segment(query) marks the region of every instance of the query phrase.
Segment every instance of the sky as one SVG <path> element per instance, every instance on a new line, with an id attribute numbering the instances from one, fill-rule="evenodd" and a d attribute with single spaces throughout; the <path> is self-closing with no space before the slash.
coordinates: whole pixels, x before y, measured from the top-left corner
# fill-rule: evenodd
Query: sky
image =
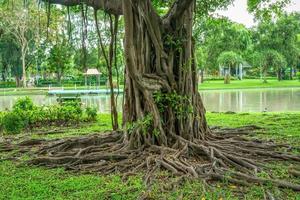
<path id="1" fill-rule="evenodd" d="M 247 0 L 235 0 L 234 4 L 228 7 L 227 10 L 222 10 L 217 12 L 219 15 L 226 16 L 233 21 L 236 22 L 243 24 L 247 27 L 251 27 L 251 26 L 255 25 L 254 19 L 253 15 L 249 14 L 247 10 Z M 291 4 L 287 6 L 286 11 L 288 12 L 299 11 L 300 13 L 300 0 L 292 0 Z"/>

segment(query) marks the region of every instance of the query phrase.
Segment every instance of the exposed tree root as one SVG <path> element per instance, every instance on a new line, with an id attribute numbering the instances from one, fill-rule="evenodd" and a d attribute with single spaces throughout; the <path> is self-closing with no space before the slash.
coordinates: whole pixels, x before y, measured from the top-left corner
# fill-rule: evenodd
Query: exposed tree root
<path id="1" fill-rule="evenodd" d="M 265 164 L 266 161 L 285 161 L 300 162 L 300 156 L 285 152 L 276 151 L 279 147 L 291 150 L 289 146 L 283 145 L 277 145 L 272 142 L 252 141 L 236 137 L 223 137 L 219 136 L 211 137 L 210 140 L 202 140 L 188 141 L 180 136 L 174 135 L 178 142 L 172 148 L 152 145 L 146 146 L 142 146 L 138 149 L 129 149 L 127 144 L 124 140 L 122 132 L 112 132 L 106 134 L 89 136 L 77 138 L 61 140 L 53 140 L 49 142 L 44 140 L 31 140 L 20 143 L 14 146 L 6 144 L 1 145 L 0 151 L 9 151 L 18 148 L 24 152 L 29 151 L 33 147 L 39 147 L 35 153 L 35 157 L 28 162 L 30 164 L 51 167 L 65 167 L 66 169 L 107 174 L 118 172 L 122 173 L 126 176 L 140 172 L 145 172 L 145 181 L 147 184 L 151 183 L 152 178 L 158 170 L 166 170 L 179 177 L 190 177 L 206 181 L 219 180 L 224 180 L 239 185 L 248 186 L 252 184 L 263 185 L 271 184 L 278 187 L 291 189 L 296 191 L 300 191 L 300 185 L 281 180 L 261 178 L 257 176 L 257 173 L 268 168 Z M 295 176 L 299 176 L 299 170 L 292 168 L 288 171 Z"/>

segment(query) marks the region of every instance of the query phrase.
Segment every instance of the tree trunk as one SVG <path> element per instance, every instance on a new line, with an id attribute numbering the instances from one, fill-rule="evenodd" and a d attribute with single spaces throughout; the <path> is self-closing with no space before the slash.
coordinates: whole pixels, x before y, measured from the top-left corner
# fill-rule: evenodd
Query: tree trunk
<path id="1" fill-rule="evenodd" d="M 114 21 L 109 13 L 110 23 L 110 42 L 108 55 L 105 50 L 105 49 L 101 35 L 99 26 L 98 22 L 97 11 L 98 10 L 94 9 L 94 16 L 96 28 L 97 33 L 101 50 L 105 60 L 108 73 L 109 82 L 110 90 L 111 111 L 111 118 L 113 131 L 119 129 L 118 119 L 117 104 L 117 99 L 114 92 L 114 87 L 112 73 L 113 62 L 115 61 L 116 63 L 116 57 L 115 55 L 117 50 L 116 47 L 116 42 L 117 37 L 116 36 L 118 32 L 118 26 L 119 16 L 117 15 L 114 16 Z"/>
<path id="2" fill-rule="evenodd" d="M 84 5 L 85 4 L 81 4 L 81 9 L 82 25 L 81 29 L 82 28 L 81 34 L 82 34 L 81 40 L 82 50 L 82 67 L 85 72 L 86 72 L 88 67 L 87 64 L 87 49 L 86 45 L 87 37 L 87 10 L 85 10 Z"/>
<path id="3" fill-rule="evenodd" d="M 16 86 L 16 87 L 20 87 L 20 77 L 19 76 L 15 76 Z"/>
<path id="4" fill-rule="evenodd" d="M 204 83 L 204 69 L 201 69 L 200 74 L 201 79 L 201 83 Z"/>
<path id="5" fill-rule="evenodd" d="M 290 70 L 290 80 L 293 80 L 293 67 L 291 67 Z"/>
<path id="6" fill-rule="evenodd" d="M 125 35 L 126 81 L 125 85 L 125 103 L 123 113 L 123 124 L 127 125 L 126 138 L 132 148 L 136 148 L 146 144 L 150 145 L 153 144 L 167 146 L 172 146 L 176 144 L 176 136 L 180 136 L 190 141 L 197 139 L 205 139 L 208 133 L 210 132 L 206 122 L 205 111 L 198 89 L 197 71 L 194 60 L 194 46 L 192 40 L 192 28 L 194 1 L 191 1 L 187 7 L 183 12 L 182 16 L 177 18 L 168 17 L 163 22 L 153 9 L 150 0 L 131 0 L 132 4 L 128 3 L 124 4 Z"/>
<path id="7" fill-rule="evenodd" d="M 62 74 L 61 72 L 57 72 L 57 80 L 59 85 L 61 86 L 62 82 L 61 80 Z"/>
<path id="8" fill-rule="evenodd" d="M 3 67 L 1 75 L 2 75 L 2 81 L 4 81 L 5 83 L 7 76 L 7 64 L 5 63 L 3 63 Z"/>
<path id="9" fill-rule="evenodd" d="M 25 49 L 24 51 L 22 47 L 22 53 L 21 57 L 22 61 L 22 85 L 23 87 L 27 87 L 26 72 L 26 66 L 25 55 L 26 57 Z"/>
<path id="10" fill-rule="evenodd" d="M 278 70 L 277 75 L 278 81 L 281 81 L 282 79 L 282 72 L 281 68 L 279 69 Z"/>
<path id="11" fill-rule="evenodd" d="M 263 82 L 266 83 L 267 83 L 267 70 L 264 70 L 263 73 Z"/>

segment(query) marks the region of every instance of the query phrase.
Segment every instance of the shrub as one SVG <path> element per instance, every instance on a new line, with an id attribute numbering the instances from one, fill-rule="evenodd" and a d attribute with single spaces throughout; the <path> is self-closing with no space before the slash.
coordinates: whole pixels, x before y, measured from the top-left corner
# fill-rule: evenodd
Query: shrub
<path id="1" fill-rule="evenodd" d="M 2 125 L 4 130 L 8 133 L 13 134 L 17 134 L 21 132 L 21 131 L 25 126 L 23 119 L 17 114 L 19 113 L 13 112 L 9 112 L 3 117 L 2 121 Z"/>
<path id="2" fill-rule="evenodd" d="M 29 97 L 25 97 L 23 98 L 19 98 L 16 103 L 15 103 L 13 107 L 13 111 L 19 110 L 26 111 L 32 110 L 34 109 L 34 105 L 32 101 Z"/>
<path id="3" fill-rule="evenodd" d="M 88 107 L 86 108 L 87 120 L 90 121 L 96 121 L 97 119 L 97 109 L 95 108 Z"/>
<path id="4" fill-rule="evenodd" d="M 83 117 L 83 110 L 80 102 L 66 102 L 58 105 L 46 106 L 38 107 L 33 104 L 30 98 L 26 97 L 18 100 L 13 107 L 13 110 L 10 112 L 0 112 L 0 131 L 3 130 L 8 133 L 19 133 L 22 129 L 36 127 L 40 126 L 70 124 L 75 123 L 79 121 L 83 121 L 87 119 L 91 121 L 95 121 L 97 117 L 97 110 L 94 108 L 87 108 L 85 112 L 87 117 L 87 118 Z"/>
<path id="5" fill-rule="evenodd" d="M 299 81 L 300 81 L 300 72 L 297 72 L 296 75 Z"/>
<path id="6" fill-rule="evenodd" d="M 3 119 L 5 115 L 5 112 L 0 112 L 0 132 L 2 132 L 4 128 L 3 125 Z"/>

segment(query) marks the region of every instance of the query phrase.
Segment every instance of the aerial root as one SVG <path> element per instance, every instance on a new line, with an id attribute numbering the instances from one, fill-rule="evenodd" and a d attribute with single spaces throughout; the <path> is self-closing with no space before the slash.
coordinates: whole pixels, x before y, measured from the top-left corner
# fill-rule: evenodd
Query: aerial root
<path id="1" fill-rule="evenodd" d="M 234 137 L 230 138 L 226 137 L 222 139 L 218 136 L 216 139 L 208 140 L 199 140 L 189 141 L 179 136 L 173 136 L 177 141 L 172 147 L 158 146 L 154 145 L 142 146 L 137 149 L 130 149 L 124 141 L 123 134 L 119 132 L 113 132 L 109 134 L 88 136 L 86 137 L 47 141 L 41 140 L 32 140 L 23 142 L 18 145 L 10 145 L 8 144 L 0 146 L 2 151 L 10 151 L 18 147 L 29 152 L 31 147 L 31 152 L 38 147 L 38 151 L 34 151 L 35 158 L 31 159 L 28 164 L 50 167 L 63 167 L 70 170 L 82 171 L 90 173 L 99 173 L 103 174 L 118 173 L 122 173 L 124 179 L 131 175 L 144 172 L 144 180 L 147 185 L 151 185 L 156 173 L 162 170 L 169 171 L 173 177 L 182 177 L 196 179 L 200 179 L 205 182 L 217 180 L 225 180 L 236 185 L 249 186 L 252 184 L 263 185 L 272 184 L 278 187 L 291 189 L 296 191 L 300 191 L 300 185 L 276 179 L 267 179 L 258 177 L 257 173 L 268 168 L 265 161 L 285 161 L 300 162 L 300 157 L 289 153 L 289 146 L 277 145 L 271 142 L 251 141 Z M 299 177 L 300 173 L 300 169 L 290 168 L 289 172 L 291 175 Z M 286 148 L 288 152 L 279 152 L 277 148 Z"/>

